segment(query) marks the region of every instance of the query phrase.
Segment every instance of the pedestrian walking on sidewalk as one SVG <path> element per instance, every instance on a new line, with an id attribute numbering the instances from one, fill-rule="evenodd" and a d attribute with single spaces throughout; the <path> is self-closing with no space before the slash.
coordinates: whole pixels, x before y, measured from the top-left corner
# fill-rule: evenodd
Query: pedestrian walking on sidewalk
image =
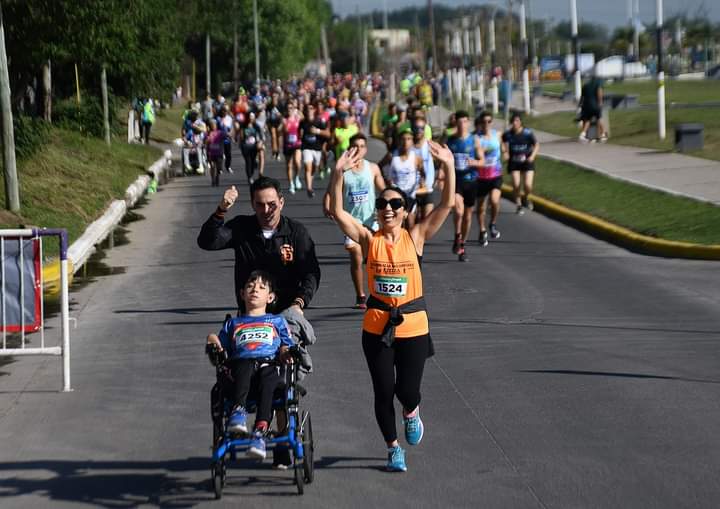
<path id="1" fill-rule="evenodd" d="M 592 77 L 582 88 L 581 96 L 579 105 L 580 109 L 580 118 L 582 125 L 579 140 L 582 142 L 588 142 L 587 132 L 592 122 L 595 121 L 597 126 L 598 137 L 601 142 L 607 141 L 607 137 L 602 119 L 602 109 L 604 100 L 603 93 L 603 84 L 601 79 L 596 75 L 596 71 L 593 71 Z"/>
<path id="2" fill-rule="evenodd" d="M 410 445 L 419 445 L 424 433 L 424 426 L 419 414 L 420 392 L 425 361 L 433 352 L 422 282 L 421 265 L 425 243 L 440 229 L 454 204 L 455 186 L 453 153 L 446 147 L 430 142 L 431 155 L 447 169 L 448 177 L 440 204 L 424 219 L 408 230 L 402 226 L 408 214 L 407 206 L 408 198 L 402 190 L 395 188 L 385 188 L 377 197 L 375 205 L 380 231 L 372 233 L 343 208 L 343 187 L 344 173 L 361 162 L 361 154 L 354 148 L 344 153 L 336 165 L 330 186 L 332 214 L 343 232 L 360 246 L 367 261 L 368 283 L 370 294 L 363 322 L 362 345 L 372 380 L 376 418 L 387 447 L 387 471 L 406 472 L 405 452 L 398 443 L 394 402 L 396 396 L 402 406 L 406 441 Z"/>
<path id="3" fill-rule="evenodd" d="M 515 112 L 511 117 L 511 127 L 502 136 L 502 147 L 503 157 L 508 163 L 508 172 L 512 177 L 513 194 L 515 201 L 517 214 L 522 215 L 526 209 L 533 210 L 533 204 L 529 197 L 532 192 L 535 168 L 535 161 L 540 146 L 532 130 L 523 126 L 521 115 Z"/>

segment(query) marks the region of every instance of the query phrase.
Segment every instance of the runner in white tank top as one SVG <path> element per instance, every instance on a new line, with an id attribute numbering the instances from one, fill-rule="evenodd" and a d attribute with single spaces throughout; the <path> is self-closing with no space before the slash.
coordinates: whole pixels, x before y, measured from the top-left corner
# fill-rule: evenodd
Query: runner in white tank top
<path id="1" fill-rule="evenodd" d="M 401 133 L 400 138 L 399 149 L 393 153 L 387 170 L 386 177 L 390 184 L 395 186 L 402 190 L 409 198 L 408 208 L 407 227 L 411 229 L 415 222 L 416 211 L 415 202 L 416 190 L 420 188 L 424 180 L 424 167 L 422 159 L 415 154 L 414 147 L 414 142 L 411 130 L 407 129 Z"/>

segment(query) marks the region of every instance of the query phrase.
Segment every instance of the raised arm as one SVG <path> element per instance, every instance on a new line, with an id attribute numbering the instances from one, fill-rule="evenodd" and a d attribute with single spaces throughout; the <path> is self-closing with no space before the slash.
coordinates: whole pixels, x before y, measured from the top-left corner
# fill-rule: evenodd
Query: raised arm
<path id="1" fill-rule="evenodd" d="M 331 203 L 330 210 L 336 222 L 345 235 L 362 246 L 365 252 L 370 240 L 371 232 L 360 224 L 356 219 L 343 208 L 343 174 L 346 168 L 354 167 L 361 161 L 357 153 L 357 149 L 353 148 L 345 152 L 337 162 L 334 170 L 329 188 L 330 192 Z"/>
<path id="2" fill-rule="evenodd" d="M 425 241 L 429 240 L 440 228 L 444 222 L 454 204 L 455 196 L 455 181 L 454 160 L 452 152 L 448 149 L 446 145 L 441 145 L 432 141 L 428 141 L 433 158 L 440 161 L 446 176 L 441 199 L 439 205 L 433 209 L 429 215 L 413 227 L 410 233 L 415 243 L 418 254 L 422 254 Z"/>
<path id="3" fill-rule="evenodd" d="M 370 163 L 370 168 L 375 188 L 378 193 L 385 189 L 386 183 L 381 171 L 378 165 L 374 163 Z"/>
<path id="4" fill-rule="evenodd" d="M 219 250 L 232 247 L 232 229 L 225 224 L 225 215 L 227 211 L 234 203 L 238 196 L 238 192 L 235 186 L 231 186 L 225 192 L 221 201 L 216 210 L 203 225 L 197 239 L 197 243 L 200 248 L 206 250 Z"/>

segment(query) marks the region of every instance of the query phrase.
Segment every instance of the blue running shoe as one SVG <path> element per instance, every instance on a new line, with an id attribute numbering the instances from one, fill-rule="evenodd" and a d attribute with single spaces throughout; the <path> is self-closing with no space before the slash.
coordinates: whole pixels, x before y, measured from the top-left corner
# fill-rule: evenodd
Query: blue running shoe
<path id="1" fill-rule="evenodd" d="M 424 426 L 419 414 L 419 408 L 414 417 L 406 418 L 404 419 L 405 431 L 405 436 L 406 440 L 409 445 L 418 445 L 422 439 L 424 432 Z"/>
<path id="2" fill-rule="evenodd" d="M 246 410 L 242 407 L 237 407 L 232 413 L 229 419 L 228 424 L 228 432 L 235 434 L 248 434 L 247 421 L 247 414 Z"/>
<path id="3" fill-rule="evenodd" d="M 405 461 L 405 452 L 399 445 L 388 449 L 388 462 L 386 466 L 386 469 L 391 472 L 407 472 L 407 467 Z"/>
<path id="4" fill-rule="evenodd" d="M 263 460 L 266 458 L 266 444 L 262 433 L 257 431 L 254 434 L 248 450 L 247 452 L 247 456 L 253 458 Z"/>

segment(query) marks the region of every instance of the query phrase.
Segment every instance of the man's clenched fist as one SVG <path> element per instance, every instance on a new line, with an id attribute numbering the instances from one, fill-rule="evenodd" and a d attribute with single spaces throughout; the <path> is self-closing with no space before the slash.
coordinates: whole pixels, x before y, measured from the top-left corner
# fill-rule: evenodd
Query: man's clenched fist
<path id="1" fill-rule="evenodd" d="M 225 191 L 221 202 L 219 206 L 222 210 L 227 210 L 232 207 L 238 196 L 238 192 L 235 186 L 233 185 Z"/>

